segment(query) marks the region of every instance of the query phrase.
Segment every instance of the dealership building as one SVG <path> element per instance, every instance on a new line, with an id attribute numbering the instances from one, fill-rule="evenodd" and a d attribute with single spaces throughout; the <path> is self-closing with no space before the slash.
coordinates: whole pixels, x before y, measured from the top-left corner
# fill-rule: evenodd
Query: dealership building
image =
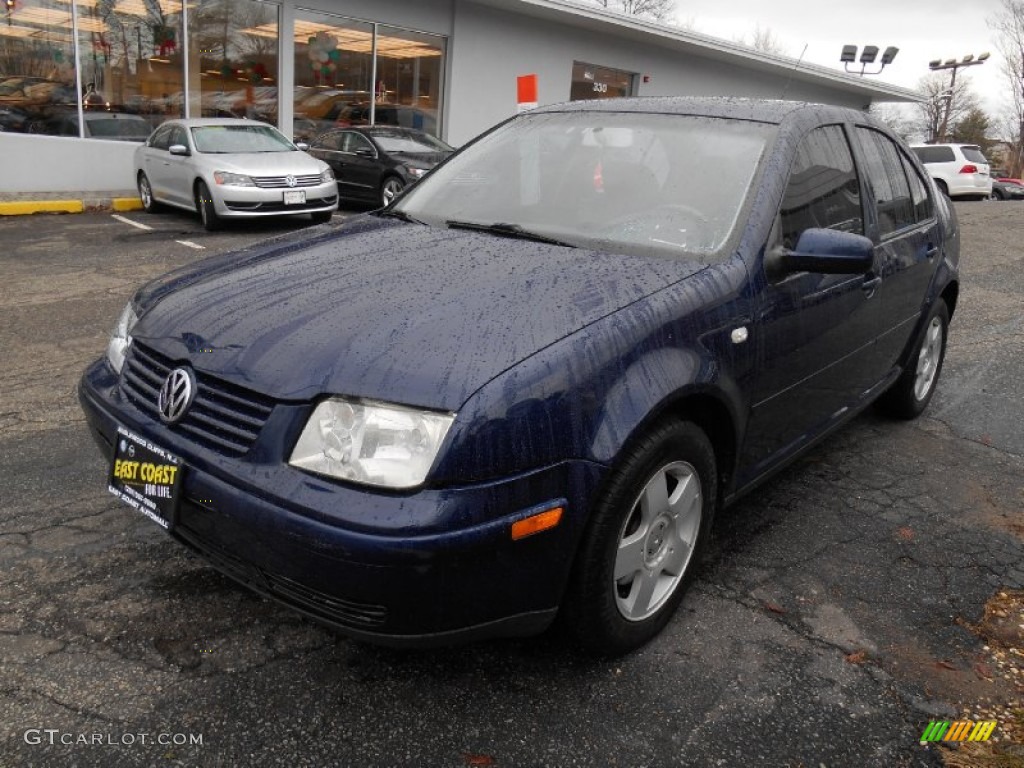
<path id="1" fill-rule="evenodd" d="M 564 0 L 125 0 L 3 0 L 0 19 L 0 193 L 67 190 L 102 191 L 133 189 L 132 155 L 137 139 L 164 120 L 184 116 L 237 116 L 270 121 L 291 136 L 306 138 L 334 125 L 385 123 L 420 128 L 458 145 L 515 112 L 525 97 L 517 85 L 523 75 L 535 75 L 537 103 L 622 96 L 719 95 L 814 101 L 865 109 L 875 101 L 916 102 L 916 92 L 715 38 Z"/>

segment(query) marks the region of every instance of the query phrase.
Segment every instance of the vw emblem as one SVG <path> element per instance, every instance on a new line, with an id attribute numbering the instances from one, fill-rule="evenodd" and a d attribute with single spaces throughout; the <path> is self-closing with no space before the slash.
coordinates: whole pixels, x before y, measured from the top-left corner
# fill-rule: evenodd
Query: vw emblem
<path id="1" fill-rule="evenodd" d="M 294 187 L 298 184 L 296 177 L 293 175 L 286 175 L 285 180 L 286 184 L 290 187 Z"/>
<path id="2" fill-rule="evenodd" d="M 184 416 L 194 397 L 196 388 L 196 383 L 192 372 L 186 368 L 176 368 L 170 372 L 159 393 L 157 405 L 161 420 L 169 424 L 176 423 Z"/>

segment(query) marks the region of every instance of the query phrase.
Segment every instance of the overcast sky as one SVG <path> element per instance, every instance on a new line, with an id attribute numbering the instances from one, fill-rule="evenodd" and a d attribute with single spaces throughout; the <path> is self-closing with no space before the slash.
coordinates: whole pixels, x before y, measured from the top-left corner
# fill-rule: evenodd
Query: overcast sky
<path id="1" fill-rule="evenodd" d="M 968 75 L 987 112 L 995 118 L 1006 103 L 1002 60 L 995 46 L 996 37 L 986 21 L 1001 8 L 1000 0 L 908 0 L 862 0 L 841 4 L 814 3 L 802 0 L 676 0 L 675 22 L 701 33 L 731 40 L 745 36 L 749 44 L 757 25 L 771 30 L 789 57 L 799 58 L 806 44 L 805 60 L 824 66 L 842 69 L 839 57 L 843 44 L 876 45 L 882 51 L 892 44 L 900 49 L 896 59 L 875 79 L 915 89 L 922 76 L 927 74 L 930 60 L 956 58 L 991 51 L 992 57 L 986 64 L 959 70 L 957 78 Z"/>

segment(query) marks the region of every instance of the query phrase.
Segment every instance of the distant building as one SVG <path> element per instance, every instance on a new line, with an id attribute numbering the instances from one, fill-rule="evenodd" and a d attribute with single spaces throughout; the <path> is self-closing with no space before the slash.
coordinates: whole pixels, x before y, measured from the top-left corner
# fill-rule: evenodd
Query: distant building
<path id="1" fill-rule="evenodd" d="M 0 27 L 0 192 L 71 189 L 97 191 L 132 188 L 131 142 L 116 134 L 117 120 L 104 121 L 115 135 L 54 138 L 69 126 L 86 126 L 79 110 L 141 116 L 153 126 L 171 117 L 233 115 L 268 121 L 302 139 L 334 125 L 389 122 L 421 128 L 457 145 L 517 111 L 517 76 L 536 73 L 538 103 L 632 95 L 728 95 L 815 101 L 864 108 L 877 101 L 915 101 L 912 91 L 691 32 L 560 0 L 302 0 L 122 0 L 53 6 L 46 0 L 18 0 Z"/>

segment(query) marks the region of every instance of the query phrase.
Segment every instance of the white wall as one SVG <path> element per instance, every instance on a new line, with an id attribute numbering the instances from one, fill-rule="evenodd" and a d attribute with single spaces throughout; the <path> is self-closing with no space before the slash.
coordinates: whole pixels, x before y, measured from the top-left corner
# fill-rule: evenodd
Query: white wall
<path id="1" fill-rule="evenodd" d="M 0 136 L 0 193 L 13 192 L 101 192 L 134 190 L 133 153 L 138 144 L 133 142 L 123 142 L 94 139 L 80 139 L 2 132 Z"/>
<path id="2" fill-rule="evenodd" d="M 649 75 L 651 82 L 639 86 L 638 96 L 690 95 L 695 96 L 736 96 L 823 102 L 858 108 L 865 106 L 863 97 L 797 80 L 787 83 L 778 76 L 598 32 L 534 19 L 469 2 L 457 1 L 453 36 L 448 131 L 448 142 L 458 145 L 516 112 L 516 76 L 536 72 L 540 105 L 569 100 L 573 60 Z"/>

